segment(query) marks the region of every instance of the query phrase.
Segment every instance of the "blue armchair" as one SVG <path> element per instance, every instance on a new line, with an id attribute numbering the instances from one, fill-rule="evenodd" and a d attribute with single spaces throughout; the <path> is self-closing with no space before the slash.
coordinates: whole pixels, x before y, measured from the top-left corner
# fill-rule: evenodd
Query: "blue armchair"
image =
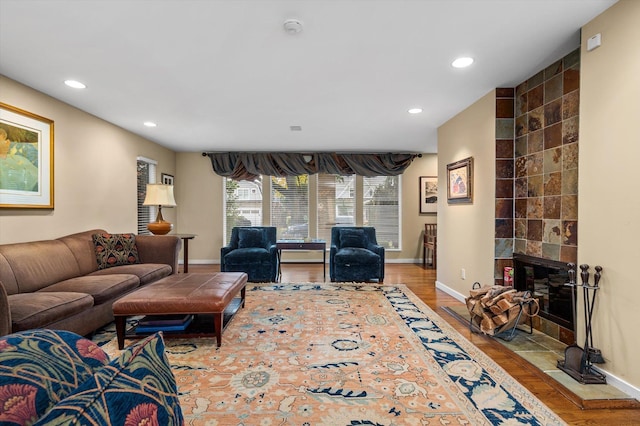
<path id="1" fill-rule="evenodd" d="M 360 282 L 376 280 L 383 283 L 384 275 L 385 252 L 383 247 L 377 244 L 375 228 L 371 227 L 333 227 L 331 231 L 330 264 L 330 278 L 332 282 Z"/>
<path id="2" fill-rule="evenodd" d="M 278 259 L 276 247 L 276 227 L 233 227 L 229 245 L 221 248 L 221 272 L 245 272 L 248 276 L 248 281 L 253 282 L 275 282 L 278 269 Z"/>

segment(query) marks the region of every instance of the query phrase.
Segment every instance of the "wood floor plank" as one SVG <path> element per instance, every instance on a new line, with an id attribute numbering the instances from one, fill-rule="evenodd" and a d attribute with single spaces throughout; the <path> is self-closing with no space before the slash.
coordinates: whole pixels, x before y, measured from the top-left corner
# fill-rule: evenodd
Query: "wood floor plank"
<path id="1" fill-rule="evenodd" d="M 440 308 L 447 306 L 460 306 L 462 302 L 435 288 L 436 273 L 435 269 L 427 269 L 417 264 L 386 264 L 385 269 L 385 283 L 404 283 L 424 302 L 448 322 L 461 334 L 478 347 L 570 425 L 617 425 L 625 426 L 640 425 L 640 410 L 628 409 L 598 409 L 582 410 L 563 394 L 543 380 L 518 356 L 489 337 L 469 332 L 469 328 Z M 323 282 L 322 265 L 304 264 L 287 264 L 282 267 L 282 282 Z M 219 272 L 219 265 L 190 265 L 190 272 Z"/>

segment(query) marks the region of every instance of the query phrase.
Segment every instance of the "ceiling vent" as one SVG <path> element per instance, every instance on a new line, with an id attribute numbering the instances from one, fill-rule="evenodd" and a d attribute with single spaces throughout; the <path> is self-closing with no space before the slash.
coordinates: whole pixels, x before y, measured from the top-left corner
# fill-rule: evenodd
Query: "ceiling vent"
<path id="1" fill-rule="evenodd" d="M 292 125 L 291 127 L 290 125 L 290 130 L 293 131 L 302 131 L 302 126 L 298 125 Z"/>

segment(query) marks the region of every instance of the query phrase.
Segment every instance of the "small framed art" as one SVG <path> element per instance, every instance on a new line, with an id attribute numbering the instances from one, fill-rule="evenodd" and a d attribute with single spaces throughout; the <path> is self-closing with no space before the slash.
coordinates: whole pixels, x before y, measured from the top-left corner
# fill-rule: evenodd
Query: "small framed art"
<path id="1" fill-rule="evenodd" d="M 436 176 L 421 176 L 419 179 L 419 203 L 420 207 L 419 212 L 421 214 L 433 214 L 437 213 L 437 188 L 438 180 Z"/>
<path id="2" fill-rule="evenodd" d="M 174 177 L 175 176 L 163 173 L 161 175 L 161 183 L 167 185 L 174 185 Z"/>
<path id="3" fill-rule="evenodd" d="M 447 200 L 449 204 L 473 203 L 473 157 L 468 158 L 464 159 L 447 165 Z"/>

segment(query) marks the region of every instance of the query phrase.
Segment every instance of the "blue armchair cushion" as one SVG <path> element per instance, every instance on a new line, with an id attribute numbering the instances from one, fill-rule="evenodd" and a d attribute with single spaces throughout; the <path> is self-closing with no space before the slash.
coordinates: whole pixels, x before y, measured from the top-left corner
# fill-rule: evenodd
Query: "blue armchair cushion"
<path id="1" fill-rule="evenodd" d="M 164 343 L 160 334 L 156 333 L 123 352 L 119 357 L 97 371 L 71 394 L 60 402 L 38 421 L 37 425 L 81 424 L 126 425 L 155 424 L 171 426 L 183 424 L 183 415 L 179 404 L 175 379 L 164 351 Z"/>
<path id="2" fill-rule="evenodd" d="M 340 229 L 340 243 L 341 247 L 362 248 L 366 248 L 367 244 L 366 238 L 363 229 Z"/>
<path id="3" fill-rule="evenodd" d="M 90 378 L 94 372 L 108 363 L 109 359 L 105 352 L 90 340 L 71 332 L 40 329 L 11 334 L 0 338 L 0 424 L 31 424 L 41 417 L 57 403 L 71 393 L 86 380 Z"/>
<path id="4" fill-rule="evenodd" d="M 380 256 L 369 250 L 362 248 L 345 247 L 337 252 L 335 255 L 335 260 L 336 264 L 341 265 L 361 266 L 364 265 L 369 266 L 377 264 L 380 260 Z"/>
<path id="5" fill-rule="evenodd" d="M 239 240 L 238 241 L 238 248 L 242 249 L 245 248 L 249 248 L 264 247 L 263 237 L 264 235 L 263 231 L 259 229 L 245 228 L 240 228 L 238 231 Z"/>
<path id="6" fill-rule="evenodd" d="M 250 248 L 240 248 L 232 251 L 225 255 L 225 262 L 230 265 L 237 264 L 243 264 L 269 262 L 271 259 L 271 254 L 267 249 L 263 248 L 255 247 Z"/>

